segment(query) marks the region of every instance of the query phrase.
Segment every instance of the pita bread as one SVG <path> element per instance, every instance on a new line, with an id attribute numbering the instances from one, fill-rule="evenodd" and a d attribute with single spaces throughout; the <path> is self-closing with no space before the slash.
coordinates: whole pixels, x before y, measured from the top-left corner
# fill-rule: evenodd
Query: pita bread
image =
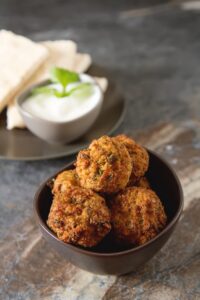
<path id="1" fill-rule="evenodd" d="M 103 77 L 94 77 L 94 78 L 100 87 L 103 93 L 105 93 L 107 89 L 108 85 L 108 81 L 107 78 Z"/>
<path id="2" fill-rule="evenodd" d="M 0 112 L 6 107 L 10 100 L 24 85 L 26 81 L 30 78 L 40 65 L 44 62 L 48 55 L 48 51 L 46 47 L 33 42 L 25 37 L 20 36 L 8 31 L 2 30 L 0 32 L 0 91 Z"/>
<path id="3" fill-rule="evenodd" d="M 74 62 L 76 58 L 77 46 L 73 41 L 68 40 L 64 41 L 65 40 L 61 40 L 57 41 L 46 41 L 42 43 L 41 44 L 46 47 L 49 53 L 49 57 L 46 61 L 31 79 L 31 85 L 32 83 L 36 83 L 38 82 L 49 78 L 49 70 L 54 66 L 60 67 L 71 70 L 74 70 Z"/>
<path id="4" fill-rule="evenodd" d="M 16 104 L 14 103 L 13 103 L 9 105 L 7 109 L 7 129 L 12 130 L 10 129 L 19 128 L 24 128 L 26 127 L 22 118 L 19 112 Z"/>
<path id="5" fill-rule="evenodd" d="M 73 63 L 73 68 L 72 70 L 78 73 L 83 73 L 88 70 L 92 62 L 91 56 L 89 54 L 85 54 L 77 53 L 77 54 Z"/>

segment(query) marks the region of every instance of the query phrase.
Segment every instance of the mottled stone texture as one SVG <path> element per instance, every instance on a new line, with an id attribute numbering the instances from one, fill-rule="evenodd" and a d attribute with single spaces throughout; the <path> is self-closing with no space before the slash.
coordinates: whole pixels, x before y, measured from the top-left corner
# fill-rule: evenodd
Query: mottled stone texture
<path id="1" fill-rule="evenodd" d="M 70 38 L 78 42 L 80 50 L 90 52 L 95 63 L 105 68 L 108 76 L 113 79 L 121 89 L 128 102 L 128 110 L 123 124 L 117 131 L 131 134 L 148 147 L 161 153 L 176 169 L 183 185 L 185 197 L 185 207 L 183 216 L 172 237 L 167 244 L 148 264 L 131 274 L 124 276 L 97 276 L 78 269 L 65 261 L 50 249 L 41 236 L 33 218 L 32 201 L 34 193 L 39 183 L 62 166 L 75 157 L 70 157 L 56 160 L 39 162 L 0 162 L 0 299 L 34 300 L 43 299 L 91 300 L 102 299 L 182 299 L 200 299 L 200 198 L 200 38 L 200 10 L 185 10 L 180 1 L 92 1 L 81 1 L 77 7 L 77 1 L 43 1 L 39 0 L 33 1 L 2 0 L 0 4 L 0 27 L 10 29 L 29 36 L 36 40 Z"/>

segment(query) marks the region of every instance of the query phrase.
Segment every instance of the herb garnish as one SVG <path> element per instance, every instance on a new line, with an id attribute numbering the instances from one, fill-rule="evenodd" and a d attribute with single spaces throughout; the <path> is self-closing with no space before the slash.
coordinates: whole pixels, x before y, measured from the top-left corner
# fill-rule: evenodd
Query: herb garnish
<path id="1" fill-rule="evenodd" d="M 50 85 L 43 86 L 39 87 L 33 89 L 32 94 L 46 94 L 53 95 L 59 98 L 65 97 L 69 96 L 75 92 L 91 86 L 91 83 L 85 82 L 81 82 L 80 81 L 80 77 L 78 73 L 67 70 L 62 68 L 54 67 L 53 67 L 50 72 L 50 81 L 53 83 L 58 83 L 62 86 L 62 91 L 59 91 L 55 88 Z M 67 86 L 72 83 L 75 83 L 80 82 L 80 83 L 76 86 L 72 88 L 69 90 L 67 90 Z"/>

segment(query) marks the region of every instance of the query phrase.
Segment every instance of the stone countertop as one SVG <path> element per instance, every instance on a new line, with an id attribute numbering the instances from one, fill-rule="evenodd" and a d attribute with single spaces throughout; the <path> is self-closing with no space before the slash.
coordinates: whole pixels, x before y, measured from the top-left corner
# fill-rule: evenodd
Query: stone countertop
<path id="1" fill-rule="evenodd" d="M 34 162 L 0 161 L 0 299 L 32 300 L 45 299 L 66 300 L 127 299 L 170 299 L 200 299 L 200 165 L 200 2 L 164 1 L 82 1 L 78 4 L 74 1 L 51 0 L 47 1 L 32 1 L 1 0 L 0 5 L 0 27 L 26 35 L 38 41 L 48 39 L 73 39 L 78 43 L 79 49 L 90 53 L 97 64 L 105 68 L 109 75 L 123 91 L 129 106 L 124 122 L 117 131 L 129 134 L 148 147 L 160 153 L 174 166 L 182 183 L 185 197 L 184 213 L 172 237 L 159 253 L 148 263 L 133 273 L 123 276 L 101 276 L 90 274 L 75 267 L 53 252 L 42 238 L 33 218 L 32 201 L 35 190 L 41 181 L 74 158 L 73 156 L 61 159 Z"/>

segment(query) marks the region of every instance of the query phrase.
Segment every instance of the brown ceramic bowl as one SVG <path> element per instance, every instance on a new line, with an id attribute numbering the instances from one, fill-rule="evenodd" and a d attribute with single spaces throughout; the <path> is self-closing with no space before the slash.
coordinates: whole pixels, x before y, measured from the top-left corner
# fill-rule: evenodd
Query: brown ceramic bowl
<path id="1" fill-rule="evenodd" d="M 147 176 L 153 188 L 157 193 L 161 199 L 165 208 L 168 218 L 167 227 L 154 238 L 142 246 L 134 247 L 127 249 L 119 249 L 111 240 L 108 235 L 97 247 L 91 248 L 83 248 L 64 243 L 58 239 L 54 233 L 50 230 L 46 224 L 46 222 L 52 201 L 52 196 L 51 191 L 48 185 L 49 181 L 62 171 L 73 168 L 73 163 L 70 164 L 56 174 L 46 180 L 39 188 L 35 196 L 34 205 L 35 216 L 44 237 L 53 249 L 54 249 L 64 256 L 68 261 L 77 266 L 90 272 L 101 274 L 123 274 L 131 272 L 152 258 L 162 247 L 166 242 L 172 233 L 182 212 L 183 204 L 183 195 L 181 186 L 178 178 L 168 163 L 159 156 L 151 151 L 148 151 L 150 156 L 150 167 Z"/>

